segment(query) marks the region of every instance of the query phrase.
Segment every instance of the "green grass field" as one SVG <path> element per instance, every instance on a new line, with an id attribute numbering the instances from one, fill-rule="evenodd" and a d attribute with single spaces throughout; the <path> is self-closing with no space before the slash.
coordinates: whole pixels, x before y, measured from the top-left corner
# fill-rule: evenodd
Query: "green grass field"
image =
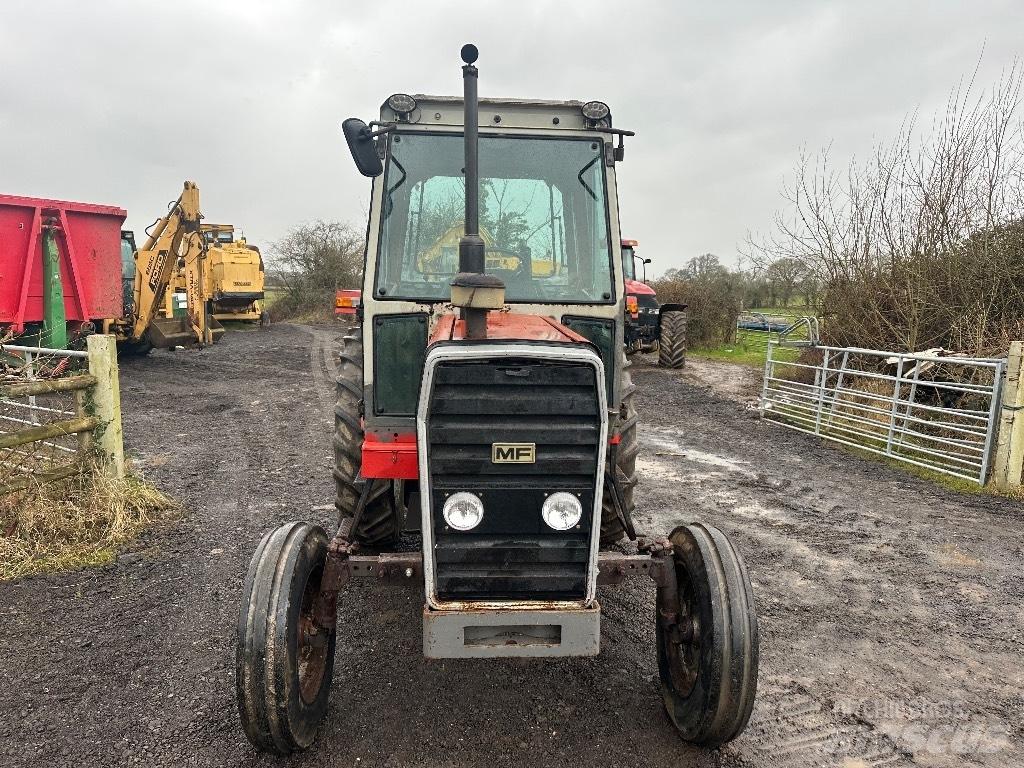
<path id="1" fill-rule="evenodd" d="M 687 354 L 693 357 L 715 360 L 759 368 L 764 366 L 766 353 L 764 345 L 747 345 L 742 343 L 736 344 L 726 344 L 712 349 L 688 349 Z M 775 359 L 795 361 L 798 357 L 801 350 L 797 348 L 781 348 L 777 347 L 773 354 Z"/>

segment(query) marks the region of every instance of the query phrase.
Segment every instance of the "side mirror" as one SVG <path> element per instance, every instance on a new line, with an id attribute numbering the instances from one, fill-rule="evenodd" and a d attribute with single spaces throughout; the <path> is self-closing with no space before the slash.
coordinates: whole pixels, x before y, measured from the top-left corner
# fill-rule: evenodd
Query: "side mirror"
<path id="1" fill-rule="evenodd" d="M 361 174 L 367 177 L 375 177 L 380 175 L 383 171 L 382 161 L 378 155 L 372 133 L 366 123 L 357 118 L 350 118 L 343 121 L 342 130 L 351 153 L 354 163 Z"/>

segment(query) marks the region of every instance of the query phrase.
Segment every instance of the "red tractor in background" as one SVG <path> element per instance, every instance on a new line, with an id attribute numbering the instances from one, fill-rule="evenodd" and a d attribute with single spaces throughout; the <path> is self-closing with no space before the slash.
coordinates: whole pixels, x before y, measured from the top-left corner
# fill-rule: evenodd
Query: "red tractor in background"
<path id="1" fill-rule="evenodd" d="M 659 306 L 655 290 L 646 283 L 646 265 L 652 261 L 636 254 L 638 240 L 622 239 L 620 243 L 624 279 L 626 306 L 624 328 L 624 342 L 627 355 L 642 352 L 659 351 L 659 365 L 672 368 L 682 368 L 685 363 L 686 339 L 686 305 L 671 303 Z M 643 280 L 637 280 L 636 267 L 637 260 L 643 265 Z"/>
<path id="2" fill-rule="evenodd" d="M 336 320 L 355 321 L 357 317 L 361 301 L 361 289 L 341 289 L 336 291 L 335 306 L 334 314 Z"/>

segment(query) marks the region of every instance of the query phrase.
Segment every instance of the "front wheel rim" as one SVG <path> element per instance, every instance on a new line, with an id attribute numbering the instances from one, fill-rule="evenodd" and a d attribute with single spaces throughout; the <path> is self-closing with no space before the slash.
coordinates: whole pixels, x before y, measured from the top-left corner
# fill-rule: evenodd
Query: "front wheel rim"
<path id="1" fill-rule="evenodd" d="M 679 586 L 679 601 L 676 626 L 676 632 L 666 632 L 666 650 L 669 663 L 669 674 L 672 685 L 677 694 L 684 697 L 688 696 L 696 684 L 700 667 L 702 634 L 700 618 L 695 601 L 694 591 L 688 576 L 677 568 L 677 575 Z"/>
<path id="2" fill-rule="evenodd" d="M 326 673 L 328 650 L 327 630 L 316 625 L 313 614 L 319 592 L 320 580 L 318 573 L 313 573 L 307 581 L 304 591 L 297 628 L 296 663 L 300 694 L 303 702 L 307 705 L 313 704 L 318 698 Z"/>

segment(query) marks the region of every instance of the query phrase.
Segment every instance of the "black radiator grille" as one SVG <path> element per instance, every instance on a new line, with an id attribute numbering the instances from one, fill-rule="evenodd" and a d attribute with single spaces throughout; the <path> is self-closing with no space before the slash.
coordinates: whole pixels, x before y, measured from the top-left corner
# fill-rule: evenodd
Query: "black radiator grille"
<path id="1" fill-rule="evenodd" d="M 438 598 L 451 600 L 500 599 L 581 599 L 585 593 L 601 422 L 595 371 L 589 364 L 504 359 L 498 361 L 442 362 L 435 369 L 427 421 L 428 455 Z M 459 491 L 471 491 L 482 498 L 485 510 L 483 523 L 470 532 L 447 531 L 441 512 L 446 496 Z M 584 511 L 579 527 L 567 532 L 553 531 L 544 524 L 539 511 L 547 494 L 561 489 L 579 496 Z M 527 443 L 536 445 L 535 463 L 492 463 L 493 443 Z"/>
<path id="2" fill-rule="evenodd" d="M 659 305 L 656 297 L 648 294 L 642 294 L 637 296 L 638 300 L 639 321 L 641 325 L 657 325 L 659 318 Z"/>

